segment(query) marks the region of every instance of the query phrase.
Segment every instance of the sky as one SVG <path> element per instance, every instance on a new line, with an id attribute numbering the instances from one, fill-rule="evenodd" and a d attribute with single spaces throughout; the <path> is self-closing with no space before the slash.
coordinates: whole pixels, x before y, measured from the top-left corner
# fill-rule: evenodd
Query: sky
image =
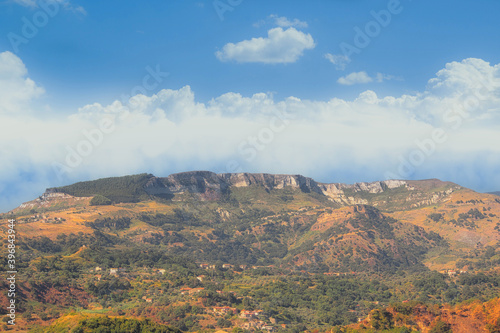
<path id="1" fill-rule="evenodd" d="M 122 0 L 95 1 L 69 0 L 0 0 L 0 212 L 5 212 L 44 193 L 44 189 L 90 179 L 148 172 L 160 176 L 191 170 L 301 174 L 322 182 L 358 182 L 391 179 L 421 179 L 436 178 L 451 181 L 481 192 L 500 190 L 500 26 L 498 1 L 336 0 L 287 1 L 235 0 L 153 0 L 145 2 Z"/>

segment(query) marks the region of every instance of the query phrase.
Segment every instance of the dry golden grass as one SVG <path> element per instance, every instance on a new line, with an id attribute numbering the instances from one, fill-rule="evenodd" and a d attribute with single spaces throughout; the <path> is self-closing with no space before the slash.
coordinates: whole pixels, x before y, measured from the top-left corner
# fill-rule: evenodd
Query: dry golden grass
<path id="1" fill-rule="evenodd" d="M 435 205 L 407 211 L 400 211 L 386 214 L 400 221 L 414 224 L 422 227 L 428 231 L 434 231 L 449 241 L 451 248 L 456 251 L 461 251 L 468 252 L 478 247 L 489 245 L 493 245 L 500 241 L 500 232 L 494 229 L 500 221 L 500 203 L 494 200 L 500 198 L 494 195 L 477 193 L 471 190 L 466 189 L 452 193 L 447 201 Z M 475 229 L 459 226 L 441 221 L 437 222 L 432 221 L 428 216 L 433 213 L 438 213 L 443 214 L 445 222 L 453 219 L 458 220 L 460 214 L 476 208 L 483 214 L 493 214 L 497 216 L 473 221 L 478 225 Z M 429 257 L 426 264 L 429 268 L 438 270 L 443 269 L 453 268 L 457 258 L 451 258 L 446 262 L 442 262 L 447 258 L 437 252 L 434 257 Z M 476 203 L 468 202 L 475 199 Z M 463 203 L 457 203 L 457 201 L 463 201 Z"/>
<path id="2" fill-rule="evenodd" d="M 32 238 L 44 236 L 55 240 L 58 234 L 68 234 L 72 233 L 77 234 L 80 232 L 87 234 L 92 233 L 93 229 L 85 226 L 85 222 L 92 222 L 97 219 L 108 217 L 132 217 L 142 213 L 158 213 L 167 214 L 172 212 L 173 208 L 172 206 L 152 201 L 141 202 L 137 204 L 122 204 L 103 206 L 89 206 L 89 197 L 78 201 L 78 205 L 74 207 L 42 213 L 27 213 L 16 217 L 16 230 L 20 237 Z M 157 232 L 161 230 L 137 220 L 133 220 L 132 227 L 125 232 L 127 234 L 141 231 L 141 233 Z M 3 219 L 0 224 L 4 227 L 7 223 L 7 219 Z M 51 203 L 55 205 L 60 203 L 52 199 Z M 69 199 L 60 199 L 61 202 L 67 203 Z M 59 223 L 52 223 L 58 219 L 64 219 Z M 25 223 L 26 219 L 31 219 Z"/>

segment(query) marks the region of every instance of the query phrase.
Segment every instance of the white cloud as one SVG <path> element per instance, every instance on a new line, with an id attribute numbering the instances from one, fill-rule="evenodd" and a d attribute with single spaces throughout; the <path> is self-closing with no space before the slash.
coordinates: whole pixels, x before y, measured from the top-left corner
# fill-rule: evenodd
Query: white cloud
<path id="1" fill-rule="evenodd" d="M 448 140 L 435 146 L 425 162 L 416 169 L 411 178 L 444 178 L 465 185 L 479 184 L 478 175 L 487 180 L 484 185 L 499 184 L 500 143 L 500 65 L 493 66 L 479 59 L 471 59 L 449 64 L 430 81 L 427 88 L 413 95 L 391 96 L 382 97 L 369 90 L 362 93 L 353 101 L 336 98 L 326 101 L 305 100 L 294 97 L 277 100 L 270 93 L 259 93 L 246 97 L 236 92 L 229 92 L 204 103 L 197 102 L 195 94 L 189 86 L 174 90 L 162 90 L 151 96 L 139 95 L 127 102 L 117 101 L 108 105 L 88 104 L 66 118 L 48 119 L 37 113 L 24 112 L 42 92 L 35 83 L 28 84 L 27 71 L 22 61 L 13 54 L 3 52 L 0 56 L 0 143 L 0 210 L 5 210 L 39 195 L 45 187 L 61 185 L 86 179 L 144 172 L 166 175 L 173 172 L 202 169 L 223 172 L 236 171 L 226 166 L 232 159 L 245 171 L 254 172 L 299 173 L 325 181 L 351 181 L 383 179 L 386 172 L 395 170 L 403 158 L 418 147 L 416 142 L 428 142 L 434 130 L 441 128 L 445 131 Z M 62 181 L 58 177 L 53 163 L 67 164 L 67 158 L 91 138 L 95 143 L 90 146 L 90 153 L 81 157 L 81 162 L 62 173 Z M 110 119 L 115 129 L 99 137 L 95 131 L 103 119 Z M 10 84 L 26 90 L 19 98 L 11 99 L 3 91 Z"/>
<path id="2" fill-rule="evenodd" d="M 19 112 L 27 113 L 27 104 L 34 98 L 38 97 L 45 92 L 44 90 L 36 85 L 34 81 L 27 77 L 27 70 L 24 64 L 17 56 L 12 53 L 7 51 L 7 52 L 0 53 L 0 114 Z"/>
<path id="3" fill-rule="evenodd" d="M 216 52 L 216 57 L 221 61 L 235 61 L 239 63 L 264 63 L 268 64 L 277 63 L 294 63 L 302 56 L 304 51 L 315 47 L 315 42 L 311 35 L 299 31 L 292 27 L 284 30 L 281 27 L 269 29 L 267 38 L 261 37 L 242 41 L 235 44 L 231 43 L 225 44 L 221 51 Z"/>
<path id="4" fill-rule="evenodd" d="M 438 72 L 436 78 L 429 80 L 429 88 L 436 92 L 441 91 L 442 93 L 453 92 L 461 94 L 466 93 L 470 93 L 471 90 L 474 90 L 486 88 L 493 91 L 500 88 L 500 84 L 498 77 L 500 74 L 500 65 L 492 66 L 483 60 L 474 58 L 464 59 L 462 62 L 453 62 L 446 64 L 446 67 Z"/>
<path id="5" fill-rule="evenodd" d="M 389 75 L 381 73 L 377 73 L 375 77 L 375 81 L 380 83 L 385 81 L 392 80 L 397 80 L 401 81 L 402 79 L 402 78 L 391 75 Z"/>
<path id="6" fill-rule="evenodd" d="M 340 78 L 336 81 L 340 84 L 345 85 L 364 84 L 372 82 L 376 82 L 381 83 L 388 80 L 399 79 L 397 77 L 380 73 L 377 73 L 374 78 L 370 77 L 364 70 L 359 72 L 354 72 Z"/>
<path id="7" fill-rule="evenodd" d="M 344 55 L 336 55 L 328 53 L 323 56 L 328 60 L 333 64 L 334 64 L 337 70 L 345 70 L 346 66 L 351 62 L 351 60 L 348 56 Z"/>
<path id="8" fill-rule="evenodd" d="M 270 18 L 274 20 L 274 23 L 278 26 L 283 28 L 294 27 L 303 28 L 307 28 L 308 26 L 307 22 L 301 21 L 298 19 L 289 20 L 288 18 L 284 17 L 280 17 L 276 15 L 271 15 Z"/>
<path id="9" fill-rule="evenodd" d="M 338 79 L 337 82 L 343 85 L 347 85 L 362 84 L 373 82 L 373 80 L 366 72 L 362 71 L 360 72 L 354 72 L 347 75 Z"/>

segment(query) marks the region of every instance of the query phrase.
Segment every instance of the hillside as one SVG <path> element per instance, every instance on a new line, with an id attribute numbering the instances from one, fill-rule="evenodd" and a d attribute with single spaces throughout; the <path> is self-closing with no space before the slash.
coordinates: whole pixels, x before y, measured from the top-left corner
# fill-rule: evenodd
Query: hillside
<path id="1" fill-rule="evenodd" d="M 434 180 L 417 182 L 393 181 L 353 184 L 323 184 L 299 175 L 241 174 L 216 174 L 209 172 L 188 172 L 161 178 L 148 174 L 103 179 L 50 189 L 35 201 L 24 204 L 13 212 L 16 216 L 41 211 L 47 213 L 34 217 L 20 217 L 21 229 L 26 235 L 46 236 L 53 239 L 68 227 L 88 235 L 97 229 L 107 232 L 119 232 L 125 239 L 169 248 L 174 253 L 193 256 L 208 261 L 216 260 L 233 264 L 277 264 L 326 271 L 334 269 L 342 271 L 373 269 L 379 266 L 401 267 L 419 263 L 426 252 L 444 242 L 422 229 L 410 228 L 382 214 L 378 209 L 401 211 L 447 201 L 450 194 L 462 190 L 458 185 Z M 353 204 L 358 205 L 338 223 L 327 226 L 330 212 Z M 125 218 L 131 220 L 127 226 L 99 224 L 94 221 L 108 219 L 108 223 Z M 90 197 L 103 196 L 113 205 L 93 206 Z M 146 236 L 133 235 L 139 227 Z"/>
<path id="2" fill-rule="evenodd" d="M 225 315 L 225 323 L 212 307 L 229 306 L 239 310 L 256 308 L 265 309 L 266 316 L 260 325 L 299 327 L 300 321 L 310 327 L 345 325 L 367 315 L 374 307 L 408 299 L 428 303 L 457 302 L 477 297 L 487 300 L 500 292 L 500 281 L 496 281 L 495 272 L 500 266 L 500 198 L 492 194 L 481 194 L 455 184 L 434 179 L 418 181 L 393 180 L 357 184 L 323 183 L 298 175 L 242 174 L 217 174 L 206 171 L 194 171 L 162 177 L 147 174 L 102 179 L 49 189 L 39 197 L 0 217 L 16 219 L 22 275 L 22 299 L 31 313 L 41 311 L 48 314 L 45 319 L 34 315 L 24 323 L 35 327 L 53 322 L 71 307 L 82 307 L 82 315 L 93 313 L 117 315 L 118 311 L 136 319 L 155 318 L 159 325 L 169 324 L 184 331 L 228 325 L 241 327 L 251 321 Z M 137 313 L 131 309 L 147 299 L 155 303 Z M 333 298 L 343 301 L 329 310 L 321 305 Z M 308 285 L 301 296 L 294 292 L 294 283 Z M 181 289 L 201 288 L 199 297 Z M 278 304 L 268 297 L 281 289 Z M 316 312 L 306 310 L 315 298 Z M 234 293 L 223 297 L 216 290 Z M 120 267 L 125 273 L 109 273 Z M 324 289 L 325 298 L 315 292 Z M 428 289 L 428 283 L 441 287 Z M 475 278 L 467 281 L 465 274 Z M 5 232 L 5 222 L 0 227 Z"/>
<path id="3" fill-rule="evenodd" d="M 384 309 L 373 310 L 366 319 L 362 320 L 359 324 L 350 325 L 350 333 L 356 333 L 365 332 L 369 329 L 374 329 L 378 331 L 393 330 L 403 332 L 417 331 L 420 332 L 448 332 L 459 333 L 482 332 L 497 332 L 500 328 L 500 299 L 496 298 L 487 302 L 475 301 L 466 302 L 452 306 L 448 305 L 444 306 L 431 306 L 416 302 L 394 304 Z"/>
<path id="4" fill-rule="evenodd" d="M 122 241 L 159 246 L 177 254 L 188 255 L 202 260 L 225 262 L 232 264 L 277 265 L 324 271 L 346 271 L 414 266 L 419 263 L 438 270 L 486 265 L 480 254 L 490 247 L 495 247 L 500 239 L 500 198 L 490 194 L 480 194 L 452 183 L 435 180 L 412 181 L 392 180 L 370 183 L 342 184 L 338 183 L 326 184 L 298 175 L 242 174 L 216 174 L 205 170 L 158 177 L 148 174 L 108 178 L 49 189 L 36 200 L 24 204 L 3 217 L 13 216 L 18 218 L 20 231 L 29 237 L 43 236 L 55 240 L 60 233 L 76 233 L 91 234 L 97 230 L 118 235 Z M 119 223 L 128 218 L 128 224 Z"/>

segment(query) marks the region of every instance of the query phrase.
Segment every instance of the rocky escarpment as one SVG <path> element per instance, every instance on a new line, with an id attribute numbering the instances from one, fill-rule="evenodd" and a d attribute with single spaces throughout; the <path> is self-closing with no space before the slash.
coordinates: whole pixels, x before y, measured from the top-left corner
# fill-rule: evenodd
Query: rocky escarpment
<path id="1" fill-rule="evenodd" d="M 55 192 L 51 189 L 52 190 L 48 190 L 39 197 L 31 201 L 23 203 L 12 211 L 10 212 L 17 212 L 22 211 L 28 209 L 33 209 L 46 208 L 50 207 L 55 204 L 59 204 L 61 207 L 74 205 L 78 202 L 88 200 L 88 198 L 80 197 L 76 197 L 69 195 L 65 193 L 59 193 Z"/>
<path id="2" fill-rule="evenodd" d="M 332 183 L 323 183 L 317 182 L 311 178 L 300 175 L 292 175 L 257 173 L 226 173 L 218 174 L 207 171 L 194 171 L 174 174 L 163 178 L 151 177 L 144 187 L 147 194 L 152 195 L 172 197 L 177 194 L 186 193 L 199 194 L 201 199 L 217 199 L 234 187 L 238 188 L 256 186 L 262 187 L 268 191 L 277 190 L 287 188 L 295 189 L 305 193 L 315 193 L 325 196 L 331 201 L 342 205 L 367 204 L 383 205 L 387 201 L 381 200 L 375 200 L 378 194 L 383 194 L 395 189 L 401 189 L 407 203 L 412 204 L 407 198 L 418 198 L 419 206 L 426 202 L 431 204 L 436 202 L 460 187 L 454 184 L 434 180 L 418 182 L 413 181 L 391 180 L 372 182 L 364 182 L 352 184 Z M 428 189 L 445 186 L 444 192 L 427 193 Z M 426 191 L 418 191 L 424 187 Z"/>
<path id="3" fill-rule="evenodd" d="M 191 171 L 193 172 L 188 172 L 173 174 L 167 177 L 153 177 L 145 184 L 144 189 L 148 195 L 173 195 L 188 192 L 198 194 L 204 194 L 213 193 L 219 195 L 225 193 L 230 185 L 230 184 L 218 175 L 212 172 L 204 171 Z"/>
<path id="4" fill-rule="evenodd" d="M 186 192 L 193 193 L 204 193 L 209 192 L 220 193 L 224 193 L 231 187 L 239 187 L 260 186 L 268 190 L 282 189 L 288 187 L 301 190 L 302 192 L 309 193 L 313 192 L 335 199 L 343 196 L 346 189 L 356 192 L 379 193 L 383 192 L 388 189 L 396 188 L 401 186 L 405 187 L 407 182 L 398 180 L 391 180 L 369 183 L 358 183 L 351 185 L 339 183 L 326 184 L 317 182 L 311 178 L 300 175 L 267 174 L 263 173 L 226 173 L 218 174 L 207 171 L 194 171 L 174 174 L 164 178 L 156 177 L 152 177 L 144 187 L 145 191 L 151 195 L 166 194 L 177 194 Z"/>
<path id="5" fill-rule="evenodd" d="M 462 187 L 435 179 L 420 181 L 390 180 L 350 184 L 336 183 L 320 183 L 311 178 L 300 175 L 269 174 L 263 173 L 224 173 L 218 174 L 207 171 L 192 171 L 173 174 L 166 177 L 159 177 L 149 174 L 143 174 L 130 176 L 106 178 L 50 189 L 41 198 L 42 202 L 47 197 L 63 194 L 68 194 L 74 197 L 92 197 L 98 194 L 105 196 L 114 202 L 137 202 L 153 196 L 176 200 L 184 200 L 177 195 L 189 194 L 200 200 L 219 200 L 225 195 L 230 194 L 232 189 L 250 187 L 259 187 L 264 189 L 269 193 L 287 188 L 306 193 L 319 195 L 341 206 L 359 204 L 366 204 L 389 210 L 401 210 L 430 205 L 447 199 L 451 193 Z"/>

